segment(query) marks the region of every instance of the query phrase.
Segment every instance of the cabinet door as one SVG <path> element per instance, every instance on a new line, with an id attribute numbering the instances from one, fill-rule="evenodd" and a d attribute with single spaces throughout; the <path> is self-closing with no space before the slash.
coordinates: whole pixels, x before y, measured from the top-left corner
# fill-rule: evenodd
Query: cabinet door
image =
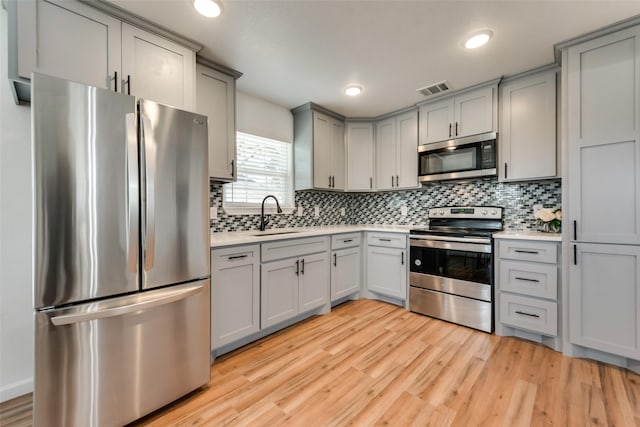
<path id="1" fill-rule="evenodd" d="M 19 12 L 18 33 L 18 47 L 19 67 L 18 72 L 20 76 L 29 79 L 32 71 L 36 71 L 62 78 L 102 88 L 114 89 L 115 73 L 121 71 L 121 22 L 92 8 L 77 2 L 67 2 L 40 0 L 34 2 L 18 1 Z"/>
<path id="2" fill-rule="evenodd" d="M 299 266 L 296 259 L 286 259 L 284 260 L 261 264 L 261 328 L 263 329 L 291 318 L 298 314 L 298 288 Z"/>
<path id="3" fill-rule="evenodd" d="M 406 299 L 406 286 L 407 274 L 406 251 L 397 249 L 373 246 L 367 246 L 367 288 L 372 291 L 395 298 Z"/>
<path id="4" fill-rule="evenodd" d="M 373 164 L 374 154 L 373 123 L 348 123 L 346 126 L 347 131 L 346 142 L 347 163 L 346 170 L 347 174 L 346 187 L 347 190 L 358 191 L 373 190 Z"/>
<path id="5" fill-rule="evenodd" d="M 396 117 L 397 132 L 396 147 L 396 154 L 397 176 L 396 187 L 401 188 L 414 188 L 418 186 L 418 159 L 417 154 L 418 138 L 418 134 L 417 110 L 409 113 Z"/>
<path id="6" fill-rule="evenodd" d="M 322 306 L 329 302 L 330 285 L 328 253 L 324 252 L 319 254 L 307 255 L 300 258 L 299 291 L 299 314 Z"/>
<path id="7" fill-rule="evenodd" d="M 260 282 L 259 245 L 254 245 L 247 247 L 231 248 L 212 251 L 211 262 L 212 281 L 211 286 L 211 338 L 212 350 L 224 345 L 250 335 L 260 330 Z"/>
<path id="8" fill-rule="evenodd" d="M 640 244 L 640 156 L 638 112 L 640 108 L 638 87 L 640 87 L 640 27 L 634 27 L 575 46 L 568 50 L 567 102 L 568 132 L 569 191 L 570 219 L 577 221 L 577 240 L 591 242 Z"/>
<path id="9" fill-rule="evenodd" d="M 556 71 L 549 71 L 509 82 L 500 87 L 500 103 L 501 109 L 500 122 L 500 148 L 499 179 L 503 181 L 536 179 L 556 176 Z"/>
<path id="10" fill-rule="evenodd" d="M 314 181 L 313 188 L 327 189 L 331 188 L 331 141 L 333 128 L 332 127 L 332 119 L 329 117 L 317 112 L 313 112 L 313 177 Z"/>
<path id="11" fill-rule="evenodd" d="M 360 291 L 361 279 L 361 252 L 360 247 L 334 251 L 332 255 L 331 280 L 331 300 L 334 301 L 340 298 L 354 293 Z"/>
<path id="12" fill-rule="evenodd" d="M 454 107 L 455 117 L 453 129 L 454 136 L 461 137 L 493 131 L 493 86 L 472 91 L 459 95 L 454 98 Z"/>
<path id="13" fill-rule="evenodd" d="M 197 74 L 196 84 L 197 88 L 196 105 L 196 112 L 208 116 L 209 166 L 209 176 L 216 179 L 226 181 L 235 181 L 236 140 L 235 121 L 235 79 L 231 76 L 219 72 L 198 64 L 196 68 Z"/>
<path id="14" fill-rule="evenodd" d="M 640 360 L 640 324 L 638 320 L 640 313 L 640 288 L 639 284 L 640 264 L 640 247 L 624 245 L 577 244 L 576 262 L 569 265 L 570 340 L 572 343 L 618 355 Z"/>
<path id="15" fill-rule="evenodd" d="M 122 49 L 123 91 L 135 96 L 189 111 L 193 111 L 194 107 L 195 77 L 195 56 L 194 52 L 173 42 L 127 24 L 122 23 Z"/>
<path id="16" fill-rule="evenodd" d="M 452 97 L 446 99 L 427 104 L 420 107 L 420 144 L 424 144 L 429 143 L 447 140 L 453 137 L 454 106 Z"/>
<path id="17" fill-rule="evenodd" d="M 345 131 L 343 122 L 336 120 L 332 120 L 331 127 L 332 131 L 331 142 L 331 160 L 330 164 L 332 180 L 332 189 L 343 190 L 345 189 L 345 141 L 344 133 Z"/>
<path id="18" fill-rule="evenodd" d="M 376 188 L 379 190 L 395 189 L 396 171 L 396 124 L 395 117 L 376 123 L 376 141 L 375 145 L 376 153 Z"/>

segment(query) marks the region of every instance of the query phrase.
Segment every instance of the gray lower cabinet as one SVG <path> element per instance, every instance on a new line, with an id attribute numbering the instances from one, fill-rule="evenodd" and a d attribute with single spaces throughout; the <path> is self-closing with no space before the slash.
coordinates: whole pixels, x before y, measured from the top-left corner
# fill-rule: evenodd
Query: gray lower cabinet
<path id="1" fill-rule="evenodd" d="M 350 233 L 332 236 L 331 273 L 331 301 L 333 302 L 339 299 L 356 293 L 360 291 L 361 283 L 361 233 Z"/>
<path id="2" fill-rule="evenodd" d="M 575 248 L 575 257 L 569 266 L 570 342 L 585 347 L 640 361 L 640 277 L 640 246 L 578 243 L 570 245 Z"/>
<path id="3" fill-rule="evenodd" d="M 329 242 L 327 236 L 321 236 L 266 243 L 262 245 L 261 286 L 261 325 L 263 329 L 277 324 L 292 318 L 299 314 L 316 309 L 328 304 L 329 300 L 330 275 L 329 270 Z"/>
<path id="4" fill-rule="evenodd" d="M 559 351 L 561 347 L 559 320 L 559 270 L 558 266 L 559 254 L 559 243 L 543 241 L 500 239 L 496 239 L 495 275 L 496 279 L 496 335 L 516 336 L 543 343 Z"/>
<path id="5" fill-rule="evenodd" d="M 375 233 L 371 232 L 367 234 L 367 250 L 366 254 L 367 270 L 367 289 L 378 294 L 402 300 L 406 300 L 407 294 L 407 255 L 406 251 L 407 243 L 407 238 L 406 234 L 398 233 Z"/>
<path id="6" fill-rule="evenodd" d="M 212 275 L 211 298 L 211 344 L 213 350 L 260 331 L 260 245 L 248 245 L 228 248 L 214 249 L 211 253 L 211 271 Z"/>

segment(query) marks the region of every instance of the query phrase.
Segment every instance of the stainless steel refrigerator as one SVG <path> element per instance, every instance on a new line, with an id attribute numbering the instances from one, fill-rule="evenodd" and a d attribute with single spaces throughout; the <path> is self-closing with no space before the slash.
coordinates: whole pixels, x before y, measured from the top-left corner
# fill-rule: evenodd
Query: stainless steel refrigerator
<path id="1" fill-rule="evenodd" d="M 209 382 L 210 374 L 210 281 L 208 208 L 209 200 L 207 125 L 206 117 L 134 97 L 34 73 L 32 80 L 32 142 L 34 201 L 33 222 L 34 249 L 35 367 L 34 420 L 35 426 L 113 426 L 127 424 Z"/>

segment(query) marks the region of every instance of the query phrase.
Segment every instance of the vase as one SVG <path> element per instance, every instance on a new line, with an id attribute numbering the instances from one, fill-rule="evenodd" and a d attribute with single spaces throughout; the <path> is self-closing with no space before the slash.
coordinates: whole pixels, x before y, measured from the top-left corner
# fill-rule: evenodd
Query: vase
<path id="1" fill-rule="evenodd" d="M 561 228 L 561 224 L 554 223 L 548 222 L 550 223 L 544 223 L 540 224 L 540 230 L 541 232 L 552 233 L 559 233 Z"/>

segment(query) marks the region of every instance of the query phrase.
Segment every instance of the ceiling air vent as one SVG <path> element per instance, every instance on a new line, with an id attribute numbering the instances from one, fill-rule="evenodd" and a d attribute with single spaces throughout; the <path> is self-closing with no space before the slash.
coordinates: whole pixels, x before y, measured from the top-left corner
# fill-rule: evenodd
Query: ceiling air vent
<path id="1" fill-rule="evenodd" d="M 427 97 L 447 91 L 451 88 L 447 81 L 442 81 L 419 89 L 416 90 L 416 91 Z"/>

